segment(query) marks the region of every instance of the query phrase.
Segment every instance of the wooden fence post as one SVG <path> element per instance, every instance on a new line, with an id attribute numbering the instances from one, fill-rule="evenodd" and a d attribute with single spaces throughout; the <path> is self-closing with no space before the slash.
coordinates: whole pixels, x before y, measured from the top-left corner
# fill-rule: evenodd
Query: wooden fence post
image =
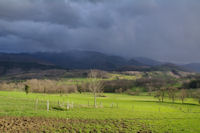
<path id="1" fill-rule="evenodd" d="M 60 101 L 58 99 L 58 106 L 60 106 Z"/>
<path id="2" fill-rule="evenodd" d="M 38 101 L 38 99 L 36 99 L 35 108 L 36 112 L 37 111 Z"/>
<path id="3" fill-rule="evenodd" d="M 70 108 L 69 102 L 67 102 L 67 110 L 71 109 Z"/>
<path id="4" fill-rule="evenodd" d="M 47 100 L 47 111 L 49 111 L 49 100 Z"/>
<path id="5" fill-rule="evenodd" d="M 74 106 L 74 102 L 72 102 L 71 107 L 72 109 Z"/>
<path id="6" fill-rule="evenodd" d="M 111 105 L 112 109 L 114 105 L 114 104 L 113 102 Z"/>

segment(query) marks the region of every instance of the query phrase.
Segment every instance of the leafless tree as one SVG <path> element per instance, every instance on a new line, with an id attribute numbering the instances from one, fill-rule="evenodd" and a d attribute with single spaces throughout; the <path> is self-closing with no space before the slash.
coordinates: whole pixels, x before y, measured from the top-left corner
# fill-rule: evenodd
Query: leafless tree
<path id="1" fill-rule="evenodd" d="M 164 102 L 165 92 L 166 92 L 166 88 L 160 88 L 161 100 L 163 102 Z"/>
<path id="2" fill-rule="evenodd" d="M 198 100 L 199 105 L 200 103 L 200 89 L 199 89 L 195 91 L 193 95 L 193 97 L 197 100 Z"/>
<path id="3" fill-rule="evenodd" d="M 161 88 L 157 89 L 157 90 L 154 96 L 154 97 L 158 98 L 159 102 L 162 101 L 160 102 L 164 102 L 165 92 L 166 92 L 166 88 Z"/>
<path id="4" fill-rule="evenodd" d="M 122 93 L 123 91 L 123 89 L 121 88 L 117 89 L 116 88 L 115 93 Z"/>
<path id="5" fill-rule="evenodd" d="M 150 86 L 147 86 L 148 91 L 148 95 L 151 96 L 152 95 L 153 87 L 149 85 Z"/>
<path id="6" fill-rule="evenodd" d="M 89 78 L 88 76 L 89 80 L 89 84 L 88 87 L 91 92 L 93 93 L 94 97 L 94 106 L 96 109 L 97 105 L 96 101 L 97 93 L 99 93 L 103 91 L 103 87 L 104 87 L 102 79 L 99 77 L 97 76 L 99 75 L 98 70 L 91 70 L 89 74 Z"/>
<path id="7" fill-rule="evenodd" d="M 183 104 L 184 102 L 184 101 L 187 96 L 187 91 L 184 89 L 183 88 L 180 92 L 179 96 L 182 102 Z"/>
<path id="8" fill-rule="evenodd" d="M 161 100 L 161 91 L 160 90 L 156 91 L 154 98 L 155 97 L 156 99 L 157 97 L 160 103 Z"/>
<path id="9" fill-rule="evenodd" d="M 167 89 L 168 91 L 169 100 L 170 98 L 174 104 L 174 102 L 176 97 L 176 93 L 177 89 L 174 87 L 170 87 Z"/>

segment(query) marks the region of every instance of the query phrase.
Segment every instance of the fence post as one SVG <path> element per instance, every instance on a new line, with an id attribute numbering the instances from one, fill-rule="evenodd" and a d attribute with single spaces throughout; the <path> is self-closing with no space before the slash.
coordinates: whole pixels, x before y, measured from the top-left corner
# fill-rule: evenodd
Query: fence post
<path id="1" fill-rule="evenodd" d="M 72 109 L 74 106 L 74 102 L 72 102 L 71 107 Z"/>
<path id="2" fill-rule="evenodd" d="M 69 102 L 67 102 L 67 110 L 69 110 L 70 109 Z"/>
<path id="3" fill-rule="evenodd" d="M 49 100 L 47 100 L 47 111 L 49 111 Z"/>
<path id="4" fill-rule="evenodd" d="M 103 105 L 102 107 L 102 102 L 100 102 L 100 106 L 102 109 Z"/>
<path id="5" fill-rule="evenodd" d="M 114 103 L 112 103 L 111 106 L 113 108 Z"/>
<path id="6" fill-rule="evenodd" d="M 36 112 L 37 111 L 38 99 L 36 99 L 35 108 Z"/>

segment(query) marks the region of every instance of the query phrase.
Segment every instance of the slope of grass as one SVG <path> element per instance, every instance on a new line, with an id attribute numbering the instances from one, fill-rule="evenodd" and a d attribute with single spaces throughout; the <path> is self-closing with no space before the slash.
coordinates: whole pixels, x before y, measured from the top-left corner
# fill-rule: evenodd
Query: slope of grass
<path id="1" fill-rule="evenodd" d="M 60 118 L 76 119 L 81 120 L 95 120 L 100 121 L 99 123 L 101 123 L 99 128 L 105 128 L 101 122 L 105 122 L 105 120 L 115 120 L 124 121 L 128 126 L 127 132 L 133 131 L 137 131 L 145 127 L 147 130 L 155 132 L 181 132 L 190 133 L 200 132 L 200 106 L 195 103 L 197 102 L 190 99 L 186 99 L 186 104 L 181 104 L 179 100 L 175 103 L 171 103 L 170 100 L 166 99 L 166 102 L 162 103 L 157 102 L 157 100 L 152 97 L 148 96 L 132 96 L 124 94 L 103 94 L 107 97 L 98 97 L 97 101 L 99 106 L 98 108 L 93 108 L 93 97 L 90 93 L 78 94 L 70 94 L 61 96 L 56 94 L 36 94 L 32 93 L 27 95 L 23 92 L 12 92 L 0 91 L 0 116 L 4 117 L 7 116 L 31 117 Z M 66 109 L 67 103 L 73 104 L 75 108 L 68 110 L 63 111 L 55 108 L 55 107 L 59 107 L 58 103 L 63 106 L 64 109 Z M 88 129 L 93 128 L 99 125 L 98 122 L 96 125 L 88 125 Z M 50 107 L 50 111 L 47 112 L 47 100 L 49 101 Z M 135 123 L 135 129 L 130 128 L 132 123 Z M 111 124 L 106 129 L 110 127 L 110 132 L 113 125 Z M 38 103 L 36 102 L 38 99 Z"/>

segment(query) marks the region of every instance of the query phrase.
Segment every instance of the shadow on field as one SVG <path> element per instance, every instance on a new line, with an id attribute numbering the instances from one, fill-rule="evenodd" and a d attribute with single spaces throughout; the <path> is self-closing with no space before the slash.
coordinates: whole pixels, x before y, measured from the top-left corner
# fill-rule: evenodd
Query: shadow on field
<path id="1" fill-rule="evenodd" d="M 132 100 L 135 102 L 140 102 L 153 103 L 165 104 L 169 104 L 180 105 L 187 105 L 200 106 L 200 104 L 188 103 L 179 103 L 173 102 L 175 103 L 171 102 L 167 102 L 163 101 L 165 102 L 153 101 L 146 101 L 136 100 Z"/>

